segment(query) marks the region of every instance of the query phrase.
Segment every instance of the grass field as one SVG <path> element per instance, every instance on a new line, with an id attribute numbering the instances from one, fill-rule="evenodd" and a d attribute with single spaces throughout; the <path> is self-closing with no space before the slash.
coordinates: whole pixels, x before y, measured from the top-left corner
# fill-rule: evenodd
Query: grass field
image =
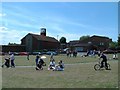
<path id="1" fill-rule="evenodd" d="M 16 67 L 19 66 L 35 66 L 35 56 L 32 56 L 31 54 L 29 62 L 26 57 L 27 56 L 16 56 L 15 59 L 16 68 L 2 68 L 2 87 L 5 88 L 117 88 L 118 86 L 118 60 L 109 60 L 108 62 L 110 63 L 111 67 L 112 70 L 107 70 L 95 71 L 93 67 L 98 61 L 97 56 L 96 58 L 92 57 L 82 57 L 78 56 L 77 58 L 71 57 L 72 58 L 68 57 L 67 59 L 66 55 L 59 55 L 54 57 L 56 62 L 56 64 L 59 60 L 63 60 L 65 64 L 65 70 L 63 71 L 49 71 L 47 70 L 47 66 L 45 66 L 43 71 L 37 71 L 36 72 L 35 67 Z M 45 60 L 48 66 L 49 60 L 49 56 L 45 56 L 47 57 Z M 111 58 L 112 58 L 112 55 L 108 55 L 110 59 Z"/>

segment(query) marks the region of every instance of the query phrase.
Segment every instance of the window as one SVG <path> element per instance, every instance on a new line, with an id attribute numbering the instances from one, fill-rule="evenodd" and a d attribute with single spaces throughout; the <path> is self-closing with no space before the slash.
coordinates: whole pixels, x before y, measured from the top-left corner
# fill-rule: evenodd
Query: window
<path id="1" fill-rule="evenodd" d="M 101 43 L 99 44 L 103 46 L 105 44 L 103 42 L 99 42 Z"/>

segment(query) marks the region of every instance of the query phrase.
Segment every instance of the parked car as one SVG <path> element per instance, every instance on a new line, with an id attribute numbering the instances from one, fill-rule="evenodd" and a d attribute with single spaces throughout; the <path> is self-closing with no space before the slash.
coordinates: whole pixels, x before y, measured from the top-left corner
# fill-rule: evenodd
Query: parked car
<path id="1" fill-rule="evenodd" d="M 53 51 L 50 51 L 46 52 L 47 55 L 51 55 L 53 52 L 53 55 L 58 55 L 58 53 Z"/>
<path id="2" fill-rule="evenodd" d="M 20 53 L 16 52 L 14 52 L 14 55 L 20 55 Z"/>
<path id="3" fill-rule="evenodd" d="M 42 55 L 44 53 L 38 52 L 33 52 L 32 55 Z"/>
<path id="4" fill-rule="evenodd" d="M 28 55 L 28 53 L 26 52 L 20 52 L 19 55 Z"/>

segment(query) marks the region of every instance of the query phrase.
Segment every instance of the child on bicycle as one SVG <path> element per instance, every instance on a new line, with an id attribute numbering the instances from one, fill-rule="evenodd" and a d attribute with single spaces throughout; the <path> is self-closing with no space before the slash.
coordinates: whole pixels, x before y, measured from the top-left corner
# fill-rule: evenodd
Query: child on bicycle
<path id="1" fill-rule="evenodd" d="M 100 56 L 100 60 L 102 58 L 101 64 L 101 68 L 105 67 L 104 66 L 104 62 L 105 64 L 106 70 L 108 70 L 107 61 L 107 56 L 102 52 Z"/>

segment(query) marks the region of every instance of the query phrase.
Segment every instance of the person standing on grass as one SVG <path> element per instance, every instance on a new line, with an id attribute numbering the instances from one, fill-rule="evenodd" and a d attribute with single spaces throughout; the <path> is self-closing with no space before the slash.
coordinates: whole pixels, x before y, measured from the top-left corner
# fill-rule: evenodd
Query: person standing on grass
<path id="1" fill-rule="evenodd" d="M 15 67 L 14 61 L 15 59 L 13 52 L 10 56 L 11 66 L 11 67 Z"/>
<path id="2" fill-rule="evenodd" d="M 51 52 L 50 60 L 53 60 L 53 52 Z"/>
<path id="3" fill-rule="evenodd" d="M 27 54 L 27 60 L 29 60 L 29 51 Z"/>

